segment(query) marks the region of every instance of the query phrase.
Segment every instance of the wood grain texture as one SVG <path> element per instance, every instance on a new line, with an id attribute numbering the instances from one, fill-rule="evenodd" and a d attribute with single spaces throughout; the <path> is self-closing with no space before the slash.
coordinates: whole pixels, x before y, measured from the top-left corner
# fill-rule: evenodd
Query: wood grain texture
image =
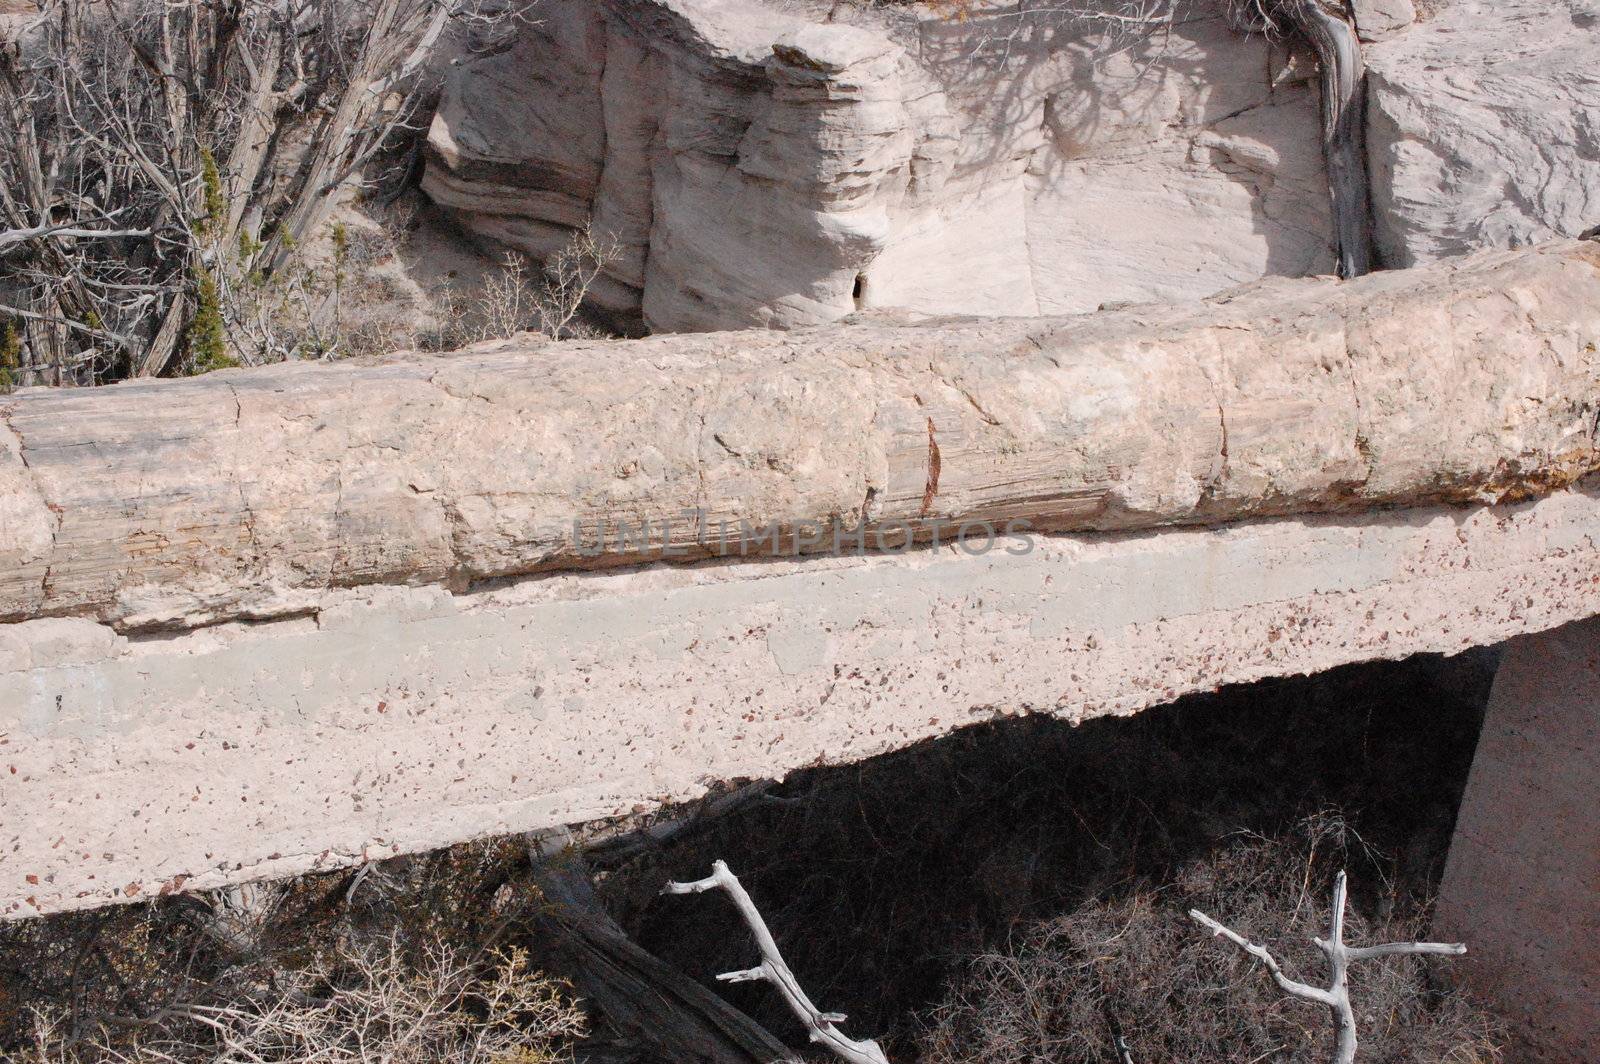
<path id="1" fill-rule="evenodd" d="M 463 587 L 492 577 L 718 554 L 721 521 L 736 552 L 740 522 L 784 529 L 776 551 L 832 549 L 826 526 L 929 535 L 932 523 L 1030 520 L 1036 529 L 1087 531 L 1221 523 L 1256 516 L 1524 498 L 1550 492 L 1600 467 L 1595 430 L 1600 393 L 1600 243 L 1565 242 L 1344 282 L 1271 280 L 1202 301 L 1054 319 L 958 319 L 911 325 L 875 321 L 795 332 L 724 333 L 547 345 L 525 338 L 449 356 L 402 355 L 378 364 L 301 364 L 83 391 L 28 390 L 0 400 L 0 622 L 45 616 L 87 616 L 130 631 L 302 613 L 327 589 L 379 583 Z"/>

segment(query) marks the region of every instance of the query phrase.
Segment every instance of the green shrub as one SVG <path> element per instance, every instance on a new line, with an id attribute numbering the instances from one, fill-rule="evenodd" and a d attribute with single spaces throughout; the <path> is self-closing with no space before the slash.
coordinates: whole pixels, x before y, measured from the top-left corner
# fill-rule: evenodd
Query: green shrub
<path id="1" fill-rule="evenodd" d="M 202 268 L 196 268 L 196 288 L 197 310 L 187 330 L 188 358 L 191 375 L 197 375 L 221 369 L 239 367 L 239 362 L 229 354 L 222 314 L 218 287 L 210 272 Z"/>
<path id="2" fill-rule="evenodd" d="M 197 226 L 202 232 L 213 233 L 219 230 L 227 212 L 227 204 L 223 191 L 219 168 L 213 155 L 207 148 L 201 148 L 203 199 L 204 215 Z"/>
<path id="3" fill-rule="evenodd" d="M 7 321 L 0 333 L 0 395 L 12 393 L 16 385 L 16 372 L 20 366 L 21 354 L 21 339 L 13 323 Z"/>

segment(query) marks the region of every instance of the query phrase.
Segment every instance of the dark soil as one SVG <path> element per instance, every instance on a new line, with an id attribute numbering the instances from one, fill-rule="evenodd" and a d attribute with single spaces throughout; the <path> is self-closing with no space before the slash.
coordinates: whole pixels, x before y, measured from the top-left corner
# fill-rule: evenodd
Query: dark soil
<path id="1" fill-rule="evenodd" d="M 1102 719 L 1074 728 L 1047 718 L 1005 719 L 861 764 L 800 772 L 759 801 L 675 845 L 614 872 L 602 886 L 613 912 L 646 948 L 703 980 L 756 963 L 755 947 L 722 896 L 658 897 L 664 880 L 702 878 L 715 858 L 726 860 L 755 898 L 793 969 L 819 1007 L 850 1014 L 849 1033 L 882 1035 L 891 1049 L 906 1050 L 917 1022 L 962 960 L 1003 942 L 1025 923 L 1169 878 L 1242 830 L 1277 836 L 1314 812 L 1336 807 L 1385 859 L 1380 866 L 1352 870 L 1354 896 L 1394 903 L 1429 896 L 1438 882 L 1482 719 L 1496 658 L 1484 653 L 1349 667 L 1315 677 L 1275 680 L 1196 697 L 1128 719 Z M 724 994 L 793 1045 L 804 1045 L 804 1032 L 763 983 L 728 985 Z"/>

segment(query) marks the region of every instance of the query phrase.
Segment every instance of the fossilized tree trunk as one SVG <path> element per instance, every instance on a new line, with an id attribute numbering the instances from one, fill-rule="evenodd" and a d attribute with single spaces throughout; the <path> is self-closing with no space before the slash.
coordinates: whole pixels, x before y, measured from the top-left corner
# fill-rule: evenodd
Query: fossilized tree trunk
<path id="1" fill-rule="evenodd" d="M 1120 531 L 1298 513 L 1528 498 L 1600 470 L 1594 427 L 1600 368 L 1600 244 L 1565 242 L 1333 284 L 1275 279 L 1208 301 L 1052 319 L 992 319 L 910 326 L 869 323 L 801 333 L 727 333 L 537 346 L 524 340 L 446 358 L 405 357 L 386 365 L 293 365 L 70 393 L 29 388 L 0 400 L 0 621 L 84 615 L 133 631 L 308 612 L 324 589 L 388 583 L 461 585 L 502 576 L 710 556 L 850 550 L 854 529 L 874 548 L 974 522 L 1032 521 L 1039 530 Z"/>

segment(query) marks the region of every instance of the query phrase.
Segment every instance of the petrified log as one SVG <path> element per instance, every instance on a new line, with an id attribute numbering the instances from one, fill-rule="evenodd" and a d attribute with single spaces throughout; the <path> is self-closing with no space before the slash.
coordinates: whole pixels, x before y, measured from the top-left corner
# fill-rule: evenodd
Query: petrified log
<path id="1" fill-rule="evenodd" d="M 310 612 L 325 588 L 380 583 L 467 585 L 487 578 L 715 554 L 833 549 L 832 528 L 927 536 L 936 523 L 1028 519 L 1037 530 L 1119 530 L 1398 505 L 1513 500 L 1557 489 L 1600 467 L 1594 424 L 1600 404 L 1600 243 L 1563 242 L 1345 282 L 1269 280 L 1199 303 L 1139 307 L 1060 319 L 962 319 L 912 325 L 871 322 L 790 333 L 729 333 L 548 345 L 525 337 L 451 356 L 406 355 L 380 364 L 299 364 L 87 391 L 28 390 L 0 400 L 0 620 L 84 615 L 131 630 Z M 776 541 L 740 538 L 740 523 L 782 530 Z"/>

